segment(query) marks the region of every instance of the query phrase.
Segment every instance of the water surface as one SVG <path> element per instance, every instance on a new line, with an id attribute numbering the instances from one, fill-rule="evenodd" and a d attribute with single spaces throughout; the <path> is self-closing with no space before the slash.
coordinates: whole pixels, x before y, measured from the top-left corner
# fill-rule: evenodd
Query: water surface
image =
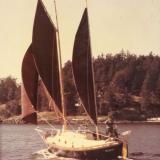
<path id="1" fill-rule="evenodd" d="M 44 160 L 45 158 L 41 154 L 44 150 L 47 147 L 34 129 L 37 127 L 34 125 L 0 125 L 0 159 L 3 160 Z M 118 127 L 119 132 L 122 132 L 128 130 L 132 130 L 132 132 L 128 138 L 129 148 L 129 157 L 135 160 L 160 160 L 160 125 L 154 125 L 130 124 L 120 125 Z M 66 158 L 60 158 L 53 155 L 52 160 L 63 159 L 68 159 Z M 44 128 L 48 126 L 46 125 L 41 125 L 40 127 Z M 106 128 L 103 126 L 101 126 L 101 128 Z M 55 126 L 58 127 L 60 126 Z"/>

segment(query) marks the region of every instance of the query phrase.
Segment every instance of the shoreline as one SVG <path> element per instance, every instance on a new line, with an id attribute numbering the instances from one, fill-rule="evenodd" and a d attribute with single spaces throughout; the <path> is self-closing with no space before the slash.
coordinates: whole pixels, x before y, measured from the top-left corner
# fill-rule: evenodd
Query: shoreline
<path id="1" fill-rule="evenodd" d="M 158 119 L 159 120 L 154 120 L 138 121 L 121 120 L 117 120 L 113 123 L 118 124 L 136 124 L 153 125 L 160 125 L 160 120 Z M 70 116 L 67 118 L 70 123 L 70 124 L 74 125 L 79 124 L 83 125 L 84 124 L 88 124 L 90 123 L 86 117 L 87 116 Z M 15 117 L 11 117 L 7 119 L 0 120 L 0 124 L 6 124 L 19 125 L 24 124 L 21 120 L 21 116 L 13 116 Z M 60 125 L 62 124 L 62 121 L 59 120 L 54 118 L 55 119 L 48 118 L 50 119 L 46 118 L 38 118 L 38 125 L 41 124 L 47 124 L 46 121 L 46 119 L 49 123 L 53 124 Z M 105 124 L 105 120 L 107 119 L 107 116 L 100 116 L 98 119 L 98 124 Z"/>

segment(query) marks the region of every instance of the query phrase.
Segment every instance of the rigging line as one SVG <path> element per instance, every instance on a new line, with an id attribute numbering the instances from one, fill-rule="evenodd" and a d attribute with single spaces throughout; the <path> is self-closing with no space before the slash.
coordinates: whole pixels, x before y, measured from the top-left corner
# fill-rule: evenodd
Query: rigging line
<path id="1" fill-rule="evenodd" d="M 49 97 L 49 103 L 54 103 L 53 99 L 52 98 L 48 92 L 42 80 L 42 78 L 41 80 L 43 89 L 44 89 L 47 97 Z M 48 122 L 47 119 L 43 118 L 45 117 L 40 116 L 40 115 L 36 110 L 37 115 L 39 115 L 42 119 L 46 120 L 45 121 L 50 127 L 55 128 L 55 127 Z M 55 107 L 53 108 L 56 114 L 56 115 L 58 118 L 59 119 L 62 117 L 58 115 L 58 112 L 57 107 Z M 35 60 L 34 56 L 32 54 L 34 61 L 35 65 L 37 69 L 37 72 L 38 70 Z M 39 77 L 41 78 L 40 75 L 39 73 Z M 51 105 L 51 107 L 52 107 L 52 106 Z"/>
<path id="2" fill-rule="evenodd" d="M 88 0 L 85 0 L 86 4 L 86 8 L 88 8 Z"/>
<path id="3" fill-rule="evenodd" d="M 78 103 L 80 103 L 80 106 L 84 111 L 87 115 L 87 117 L 88 117 L 90 122 L 92 122 L 92 120 L 89 115 L 86 109 L 83 104 L 82 99 L 81 99 L 79 94 L 77 88 L 75 80 L 75 78 L 73 70 L 73 62 L 71 66 L 71 72 L 72 72 L 74 87 L 75 85 L 76 94 L 78 98 Z"/>
<path id="4" fill-rule="evenodd" d="M 70 120 L 66 120 L 66 121 L 68 124 L 72 129 L 73 130 L 75 131 L 76 130 L 73 126 L 69 121 Z"/>
<path id="5" fill-rule="evenodd" d="M 57 117 L 61 117 L 58 115 L 58 112 L 56 108 L 58 107 L 55 107 L 53 100 L 52 96 L 53 97 L 55 96 L 51 95 L 53 96 L 50 95 L 49 105 L 55 112 L 57 116 Z M 51 75 L 52 80 L 51 81 L 52 93 L 53 95 L 54 89 L 53 80 L 54 78 L 53 71 L 54 61 L 53 63 L 54 59 L 53 50 L 55 49 L 52 49 L 52 61 L 51 59 L 52 63 L 52 77 Z M 57 38 L 54 38 L 54 42 L 56 39 Z M 54 43 L 53 44 L 54 46 Z M 53 48 L 54 48 L 54 47 L 53 46 Z"/>
<path id="6" fill-rule="evenodd" d="M 53 91 L 54 91 L 53 82 L 53 77 L 54 79 L 53 72 L 53 64 L 54 52 L 53 54 L 54 50 L 54 44 L 55 38 L 53 38 L 53 43 L 52 41 L 53 45 L 52 51 L 52 55 L 51 58 L 52 56 L 51 63 L 51 68 L 52 66 L 51 71 L 52 71 L 51 75 L 52 73 L 51 78 L 51 93 L 52 95 L 50 97 L 49 106 L 50 107 L 53 107 L 51 106 L 50 105 L 51 104 L 52 105 L 51 101 L 52 103 Z M 56 111 L 55 110 L 55 112 L 56 112 Z"/>
<path id="7" fill-rule="evenodd" d="M 86 58 L 87 64 L 87 70 L 86 75 L 87 73 L 86 77 L 87 83 L 87 98 L 88 96 L 87 101 L 89 108 L 89 113 L 90 111 L 90 105 L 91 107 L 90 102 L 89 90 L 89 86 L 88 82 L 89 84 L 88 80 L 88 76 L 89 68 L 88 70 L 89 66 L 88 67 L 89 64 L 88 63 L 89 59 L 88 61 L 89 57 L 89 54 L 88 53 L 89 49 L 90 45 L 89 47 L 90 40 L 89 36 L 88 39 L 87 43 L 88 41 L 89 43 L 87 45 L 87 60 Z M 88 15 L 87 1 L 88 0 L 85 0 L 86 4 L 87 14 Z M 88 22 L 88 16 L 87 18 L 87 24 Z M 88 30 L 90 29 L 88 28 L 87 28 Z"/>
<path id="8" fill-rule="evenodd" d="M 47 97 L 48 99 L 49 97 L 49 104 L 50 102 L 54 103 L 53 99 L 52 98 L 52 97 L 48 91 L 48 90 L 43 82 L 42 77 L 40 75 L 37 64 L 36 65 L 36 61 L 34 55 L 32 54 L 33 59 L 35 64 L 35 66 L 39 75 L 39 77 L 41 81 L 42 86 L 44 90 Z M 55 114 L 56 112 L 57 117 L 62 117 L 57 114 L 61 112 L 57 109 L 59 108 L 54 106 Z M 60 113 L 60 115 L 61 115 L 61 114 Z"/>
<path id="9" fill-rule="evenodd" d="M 51 97 L 50 98 L 49 105 L 50 109 L 53 109 L 56 115 L 57 119 L 63 118 L 62 117 L 62 115 L 61 117 L 58 111 L 56 106 L 55 108 L 55 106 L 54 102 Z"/>
<path id="10" fill-rule="evenodd" d="M 56 129 L 52 124 L 48 122 L 48 120 L 39 114 L 40 113 L 36 111 L 37 115 L 45 121 L 50 127 L 55 129 L 56 131 Z M 70 124 L 68 120 L 65 121 L 70 125 L 73 130 L 77 130 L 71 125 L 71 122 Z M 58 119 L 61 117 L 57 118 Z"/>
<path id="11" fill-rule="evenodd" d="M 55 111 L 57 119 L 61 119 L 62 118 L 63 120 L 63 115 L 62 117 L 60 113 L 59 115 L 59 111 L 58 111 L 56 106 L 55 108 L 54 102 L 51 96 L 49 94 L 50 99 L 49 103 L 51 104 L 51 108 Z M 66 118 L 66 123 L 68 123 L 71 127 L 74 131 L 75 129 L 67 119 Z M 47 124 L 51 124 L 46 120 L 48 119 L 46 119 L 42 116 L 39 115 L 41 114 L 38 114 L 38 111 L 37 113 L 39 116 L 44 119 Z"/>
<path id="12" fill-rule="evenodd" d="M 48 120 L 39 114 L 40 113 L 36 111 L 37 115 L 45 121 L 46 123 L 47 124 L 52 128 L 56 130 L 56 129 L 52 124 L 48 122 Z M 66 122 L 68 122 L 68 123 L 74 131 L 76 130 L 71 124 L 70 122 L 69 124 L 69 121 L 66 120 Z"/>
<path id="13" fill-rule="evenodd" d="M 61 103 L 62 107 L 63 116 L 64 124 L 64 129 L 67 127 L 66 122 L 66 110 L 64 100 L 64 89 L 63 82 L 62 67 L 62 62 L 61 51 L 60 38 L 59 29 L 58 18 L 56 4 L 56 0 L 54 0 L 54 4 L 56 17 L 57 31 L 58 45 L 59 55 L 58 53 L 59 57 L 58 55 L 59 59 L 59 64 L 60 62 L 59 67 L 60 75 L 59 73 L 60 80 L 61 86 L 60 84 L 61 95 L 62 105 Z"/>
<path id="14" fill-rule="evenodd" d="M 40 0 L 41 5 L 42 4 L 43 8 L 48 18 L 49 18 L 49 20 L 53 26 L 54 29 L 57 30 L 57 28 L 55 26 L 51 18 L 51 16 L 48 14 L 47 10 L 42 0 Z M 52 96 L 48 93 L 48 90 L 46 89 L 46 86 L 44 85 L 44 83 L 43 83 L 43 87 L 45 87 L 45 90 L 47 90 L 47 92 L 49 96 L 51 101 L 54 101 L 52 100 Z M 35 65 L 36 66 L 38 74 L 39 73 L 38 67 L 37 67 L 36 60 L 35 60 L 35 57 L 32 55 L 34 60 L 34 59 Z M 42 81 L 43 82 L 42 77 L 40 76 L 40 73 L 39 75 Z M 52 58 L 52 65 L 53 65 L 53 58 Z M 53 90 L 53 84 L 52 84 L 52 90 Z M 52 71 L 53 71 L 53 66 L 52 66 Z M 53 57 L 53 54 L 52 54 L 52 57 Z M 52 80 L 53 80 L 53 77 L 52 77 Z M 55 111 L 55 112 L 57 112 Z M 53 76 L 53 75 L 52 76 Z M 57 114 L 57 113 L 56 114 Z"/>
<path id="15" fill-rule="evenodd" d="M 58 113 L 61 113 L 57 110 L 57 106 L 56 108 L 54 104 L 53 105 L 54 102 L 52 98 L 50 96 L 50 102 L 48 103 L 51 103 L 51 108 L 55 111 L 57 118 L 57 119 L 61 119 L 62 118 L 63 120 L 63 116 L 60 116 L 62 115 Z M 75 129 L 69 121 L 69 120 L 66 119 L 66 124 L 67 122 L 74 131 Z M 46 121 L 47 121 L 47 120 L 46 119 Z"/>
<path id="16" fill-rule="evenodd" d="M 40 115 L 39 112 L 36 111 L 37 115 L 45 121 L 50 127 L 55 129 L 56 131 L 56 129 L 52 124 L 47 121 L 47 119 Z M 73 127 L 71 128 L 74 130 L 75 130 Z M 58 119 L 58 118 L 57 117 L 57 119 Z M 71 125 L 71 124 L 70 123 L 70 125 Z"/>
<path id="17" fill-rule="evenodd" d="M 87 70 L 86 68 L 86 83 L 87 81 L 86 86 L 87 94 L 86 92 L 87 96 L 86 94 L 87 98 L 87 103 L 89 107 L 90 105 L 89 100 L 88 96 L 89 98 L 89 91 L 88 87 L 89 89 L 88 85 L 89 87 L 88 82 L 88 49 L 89 47 L 87 47 L 87 53 L 86 66 Z M 89 119 L 92 125 L 92 122 L 94 125 L 94 122 L 90 116 L 88 111 L 85 107 L 81 98 L 80 97 L 80 101 L 83 108 Z M 74 80 L 75 85 L 76 87 L 76 84 Z M 78 92 L 77 93 L 77 95 L 79 95 Z M 89 44 L 87 45 L 89 46 Z M 77 90 L 77 86 L 76 89 Z M 73 75 L 74 77 L 74 74 Z"/>
<path id="18" fill-rule="evenodd" d="M 56 129 L 52 124 L 47 121 L 47 119 L 42 116 L 36 111 L 37 115 L 41 118 L 52 128 Z"/>
<path id="19" fill-rule="evenodd" d="M 47 119 L 40 115 L 39 112 L 36 111 L 37 115 L 41 118 L 52 128 L 56 129 L 52 124 L 47 121 Z M 70 126 L 73 130 L 77 130 L 72 126 L 74 125 L 70 125 L 72 124 L 67 120 L 66 121 Z M 63 118 L 63 117 L 62 116 L 62 118 Z"/>
<path id="20" fill-rule="evenodd" d="M 45 91 L 46 95 L 49 100 L 47 101 L 49 101 L 49 105 L 51 108 L 52 109 L 55 111 L 56 115 L 58 118 L 62 118 L 61 111 L 60 113 L 59 109 L 55 103 L 52 97 L 49 93 L 42 80 L 42 85 Z"/>
<path id="21" fill-rule="evenodd" d="M 88 53 L 89 47 L 89 42 L 90 44 L 90 51 L 91 55 L 90 53 L 91 63 L 91 67 L 92 77 L 93 87 L 94 101 L 95 107 L 96 121 L 97 121 L 98 114 L 97 113 L 97 108 L 96 97 L 95 92 L 96 94 L 95 89 L 95 85 L 94 72 L 93 61 L 92 57 L 91 42 L 90 34 L 90 30 L 89 27 L 90 29 L 89 20 L 88 11 L 87 4 L 87 0 L 86 1 L 86 7 L 87 11 L 88 25 L 88 29 L 89 35 L 88 39 L 89 41 L 87 49 L 87 53 Z M 87 72 L 88 70 L 88 63 L 87 65 Z M 88 58 L 89 58 L 87 55 L 87 60 L 88 62 Z M 88 81 L 87 82 L 87 88 L 88 86 Z M 88 75 L 87 78 L 88 79 Z"/>
<path id="22" fill-rule="evenodd" d="M 94 122 L 95 127 L 97 136 L 97 139 L 99 139 L 99 135 L 98 122 L 98 116 L 97 105 L 96 98 L 95 83 L 94 72 L 93 63 L 92 54 L 91 45 L 90 30 L 89 18 L 88 14 L 87 1 L 87 0 L 86 1 L 86 6 L 87 12 L 88 26 L 89 38 L 88 36 L 90 45 L 90 50 L 91 65 L 92 78 L 93 88 L 94 99 L 95 109 L 96 123 L 95 125 L 95 120 L 93 120 Z M 87 48 L 88 50 L 89 48 L 89 47 Z"/>
<path id="23" fill-rule="evenodd" d="M 88 60 L 89 62 L 89 56 L 88 51 L 89 53 L 89 49 L 90 45 L 89 47 L 90 40 L 88 36 L 88 41 L 89 43 L 87 45 L 87 71 L 86 75 L 87 73 L 86 79 L 87 77 L 87 98 L 88 96 L 87 100 L 89 108 L 89 112 L 91 113 L 90 108 L 91 110 L 90 97 L 89 84 L 89 74 L 88 76 L 89 72 L 89 65 Z"/>

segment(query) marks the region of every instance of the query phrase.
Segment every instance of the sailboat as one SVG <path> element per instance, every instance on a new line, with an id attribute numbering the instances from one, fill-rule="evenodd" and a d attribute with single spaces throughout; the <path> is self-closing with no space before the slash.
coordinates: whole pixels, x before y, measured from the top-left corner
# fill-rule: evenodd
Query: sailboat
<path id="1" fill-rule="evenodd" d="M 89 28 L 88 11 L 87 6 L 85 9 L 75 37 L 72 62 L 73 74 L 78 96 L 85 111 L 91 122 L 94 126 L 96 131 L 94 132 L 87 130 L 75 129 L 70 129 L 67 125 L 66 109 L 64 101 L 64 95 L 63 91 L 61 55 L 58 24 L 56 28 L 49 15 L 42 1 L 43 0 L 38 0 L 35 18 L 34 22 L 32 42 L 24 57 L 22 65 L 22 78 L 23 82 L 22 89 L 22 114 L 24 123 L 32 123 L 37 124 L 37 114 L 36 110 L 38 81 L 41 80 L 43 86 L 47 96 L 54 110 L 63 122 L 62 129 L 51 129 L 51 131 L 43 132 L 39 128 L 37 130 L 48 147 L 48 152 L 55 153 L 59 156 L 72 158 L 104 160 L 127 156 L 127 152 L 124 147 L 127 144 L 122 140 L 116 137 L 109 137 L 100 133 L 98 128 L 96 99 L 95 92 L 93 68 Z M 55 12 L 56 10 L 56 3 L 55 5 Z"/>

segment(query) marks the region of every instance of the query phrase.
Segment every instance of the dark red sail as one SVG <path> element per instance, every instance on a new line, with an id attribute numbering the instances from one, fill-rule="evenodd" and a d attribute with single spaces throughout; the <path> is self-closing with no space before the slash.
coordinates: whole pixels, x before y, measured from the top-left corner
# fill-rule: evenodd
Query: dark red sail
<path id="1" fill-rule="evenodd" d="M 36 109 L 37 99 L 37 91 L 38 81 L 38 77 L 39 75 L 45 87 L 47 94 L 52 100 L 52 104 L 55 104 L 55 106 L 60 112 L 62 111 L 60 86 L 59 68 L 58 53 L 57 48 L 56 29 L 49 16 L 47 13 L 45 8 L 41 0 L 38 0 L 33 30 L 32 43 L 25 56 L 24 59 L 22 67 L 22 76 L 23 82 L 22 91 L 22 106 L 23 114 L 24 119 L 34 112 L 35 107 Z M 27 107 L 23 107 L 24 106 L 28 106 L 28 110 Z M 29 119 L 30 121 L 30 118 L 26 118 Z M 32 112 L 31 110 L 32 107 Z"/>
<path id="2" fill-rule="evenodd" d="M 88 19 L 88 14 L 87 7 L 84 11 L 78 30 L 76 34 L 73 51 L 73 57 L 72 61 L 74 78 L 75 80 L 75 84 L 83 106 L 94 124 L 97 124 L 97 113 L 94 86 L 93 70 L 92 59 L 91 49 L 90 42 L 89 26 Z"/>
<path id="3" fill-rule="evenodd" d="M 37 103 L 37 93 L 38 79 L 38 75 L 37 71 L 33 57 L 32 52 L 32 47 L 30 46 L 25 55 L 23 60 L 22 67 L 22 79 L 23 83 L 21 89 L 21 95 L 22 109 L 22 113 L 23 121 L 26 123 L 31 123 L 36 124 L 37 122 L 37 116 L 35 112 Z"/>

